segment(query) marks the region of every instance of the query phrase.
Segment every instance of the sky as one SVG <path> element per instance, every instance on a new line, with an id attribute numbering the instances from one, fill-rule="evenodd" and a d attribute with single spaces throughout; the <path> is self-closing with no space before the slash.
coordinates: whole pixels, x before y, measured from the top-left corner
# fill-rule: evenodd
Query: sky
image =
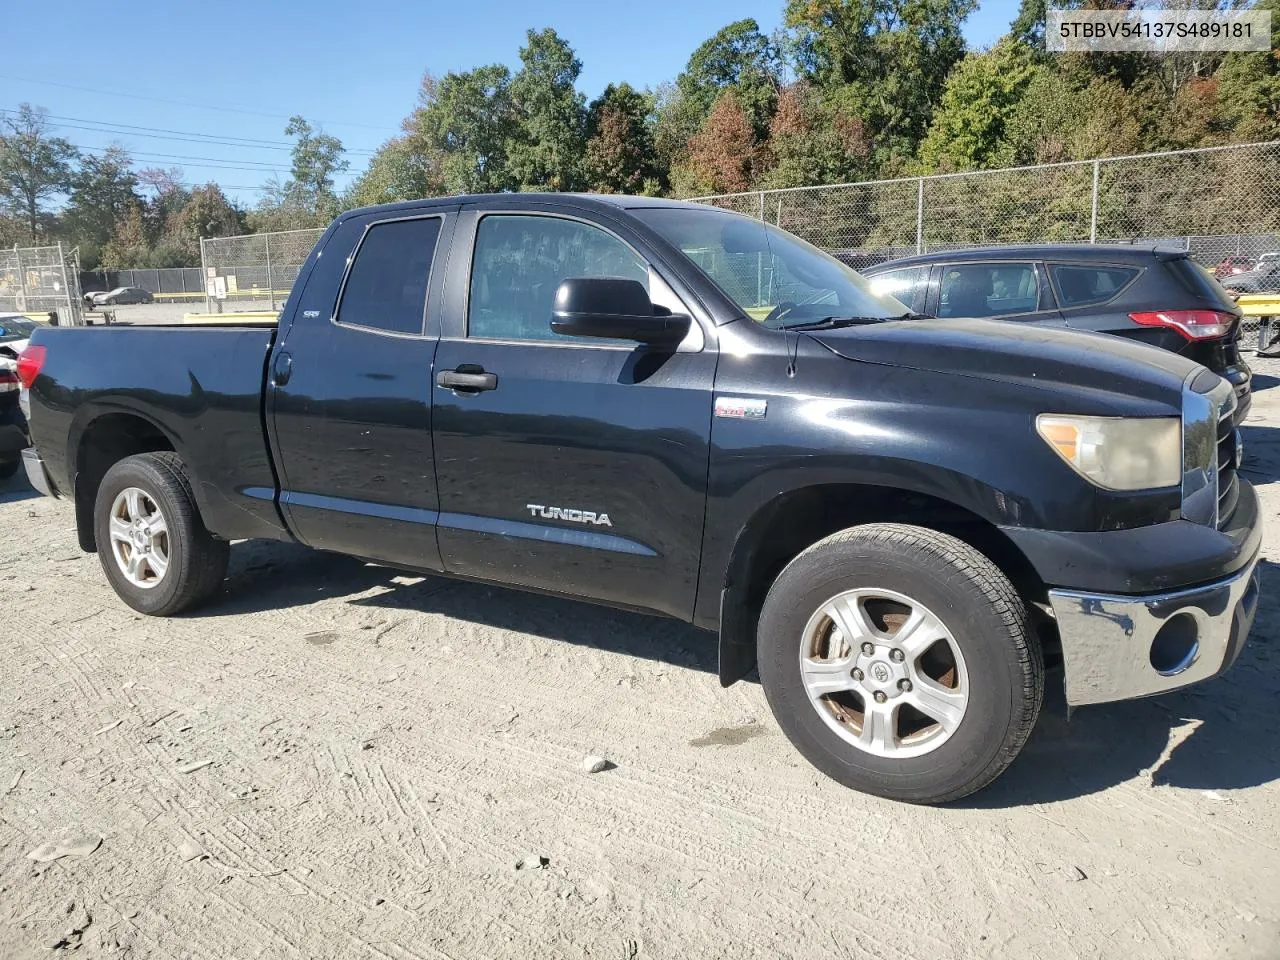
<path id="1" fill-rule="evenodd" d="M 612 81 L 650 88 L 675 77 L 697 45 L 731 21 L 753 16 L 767 34 L 779 26 L 785 0 L 652 0 L 612 3 L 595 0 L 465 0 L 408 2 L 315 0 L 311 3 L 232 0 L 211 4 L 175 3 L 171 0 L 133 0 L 112 9 L 78 0 L 60 0 L 56 19 L 39 3 L 13 3 L 4 18 L 8 43 L 0 60 L 0 111 L 28 102 L 47 109 L 57 134 L 92 152 L 116 143 L 130 150 L 137 166 L 182 167 L 187 183 L 219 182 L 231 197 L 250 207 L 273 172 L 286 179 L 290 154 L 283 131 L 290 115 L 300 114 L 344 142 L 352 165 L 340 186 L 362 170 L 378 145 L 398 132 L 401 121 L 412 110 L 423 71 L 442 74 L 498 61 L 515 67 L 526 29 L 553 26 L 573 47 L 584 66 L 578 86 L 590 99 Z M 982 0 L 963 28 L 971 47 L 990 45 L 1015 17 L 1019 0 Z"/>

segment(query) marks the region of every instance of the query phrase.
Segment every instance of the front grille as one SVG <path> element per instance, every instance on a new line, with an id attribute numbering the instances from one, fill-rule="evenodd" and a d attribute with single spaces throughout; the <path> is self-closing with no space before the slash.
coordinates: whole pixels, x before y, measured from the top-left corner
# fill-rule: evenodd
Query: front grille
<path id="1" fill-rule="evenodd" d="M 1218 526 L 1220 530 L 1227 525 L 1237 504 L 1239 496 L 1239 479 L 1236 466 L 1238 436 L 1233 421 L 1233 412 L 1219 419 L 1217 438 L 1218 462 Z"/>

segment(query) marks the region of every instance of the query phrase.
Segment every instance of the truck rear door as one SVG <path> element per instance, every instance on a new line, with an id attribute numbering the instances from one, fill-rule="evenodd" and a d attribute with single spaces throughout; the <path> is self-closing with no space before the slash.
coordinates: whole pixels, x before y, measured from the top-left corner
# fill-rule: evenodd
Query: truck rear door
<path id="1" fill-rule="evenodd" d="M 440 569 L 434 524 L 439 505 L 432 459 L 431 421 L 432 367 L 438 338 L 427 318 L 442 289 L 443 272 L 435 266 L 445 260 L 457 205 L 359 216 L 339 224 L 325 245 L 268 365 L 268 424 L 280 478 L 280 506 L 296 536 L 313 547 L 430 569 Z"/>
<path id="2" fill-rule="evenodd" d="M 602 276 L 632 278 L 645 284 L 653 301 L 677 312 L 691 312 L 686 300 L 641 251 L 640 241 L 621 223 L 588 222 L 579 210 L 516 200 L 508 206 L 464 209 L 456 229 L 442 335 L 436 361 L 433 426 L 440 500 L 439 543 L 446 572 L 689 616 L 693 608 L 704 514 L 716 352 L 696 317 L 691 334 L 678 351 L 648 351 L 635 343 L 559 336 L 550 329 L 553 297 L 564 278 Z M 474 388 L 458 387 L 452 374 L 467 375 Z"/>

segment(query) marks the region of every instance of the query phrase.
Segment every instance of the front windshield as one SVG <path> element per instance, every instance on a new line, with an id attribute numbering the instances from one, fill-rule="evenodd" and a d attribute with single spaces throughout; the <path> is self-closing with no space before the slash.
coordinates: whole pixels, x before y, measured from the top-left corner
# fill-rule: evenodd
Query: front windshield
<path id="1" fill-rule="evenodd" d="M 748 316 L 766 326 L 777 329 L 835 318 L 895 319 L 910 313 L 905 305 L 891 296 L 874 292 L 864 278 L 823 251 L 772 225 L 712 208 L 671 208 L 636 208 L 630 212 L 678 248 Z"/>

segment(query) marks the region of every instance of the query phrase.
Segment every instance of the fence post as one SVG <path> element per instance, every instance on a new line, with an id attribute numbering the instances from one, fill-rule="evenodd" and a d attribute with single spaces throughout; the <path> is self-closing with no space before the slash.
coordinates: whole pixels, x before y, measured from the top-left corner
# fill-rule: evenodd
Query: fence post
<path id="1" fill-rule="evenodd" d="M 765 193 L 762 189 L 759 193 L 758 219 L 762 222 L 765 222 Z"/>
<path id="2" fill-rule="evenodd" d="M 271 260 L 270 239 L 270 234 L 264 234 L 267 277 L 267 282 L 271 309 L 273 313 L 276 308 Z"/>
<path id="3" fill-rule="evenodd" d="M 206 261 L 205 238 L 201 237 L 199 238 L 201 269 L 201 282 L 205 295 L 206 307 L 205 314 L 212 313 L 212 306 L 210 301 L 208 277 Z"/>
<path id="4" fill-rule="evenodd" d="M 74 309 L 71 303 L 71 289 L 68 283 L 66 265 L 61 241 L 57 242 L 57 253 L 62 285 L 62 291 L 67 303 L 67 313 L 66 317 L 59 316 L 59 324 L 74 325 L 75 321 Z"/>
<path id="5" fill-rule="evenodd" d="M 1099 193 L 1100 160 L 1094 159 L 1092 167 L 1091 221 L 1090 232 L 1090 243 L 1097 243 L 1097 228 Z"/>
<path id="6" fill-rule="evenodd" d="M 17 266 L 18 282 L 18 298 L 16 304 L 17 312 L 22 313 L 27 313 L 27 303 L 26 278 L 25 271 L 23 267 L 21 249 L 15 243 L 14 253 Z"/>
<path id="7" fill-rule="evenodd" d="M 917 208 L 916 253 L 920 254 L 924 252 L 923 247 L 923 227 L 924 205 L 924 178 L 920 176 L 917 180 Z"/>

